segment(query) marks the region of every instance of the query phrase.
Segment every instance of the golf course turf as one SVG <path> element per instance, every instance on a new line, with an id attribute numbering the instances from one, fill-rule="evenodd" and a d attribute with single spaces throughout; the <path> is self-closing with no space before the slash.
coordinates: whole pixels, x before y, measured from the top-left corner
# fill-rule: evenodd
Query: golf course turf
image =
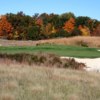
<path id="1" fill-rule="evenodd" d="M 90 48 L 86 47 L 74 46 L 58 45 L 52 44 L 40 44 L 42 45 L 32 46 L 21 46 L 23 47 L 19 46 L 11 46 L 5 47 L 1 46 L 0 49 L 0 53 L 12 53 L 10 54 L 17 53 L 32 53 L 43 52 L 56 54 L 60 56 L 76 57 L 83 58 L 96 58 L 100 57 L 100 53 L 99 50 L 98 52 L 99 48 Z"/>

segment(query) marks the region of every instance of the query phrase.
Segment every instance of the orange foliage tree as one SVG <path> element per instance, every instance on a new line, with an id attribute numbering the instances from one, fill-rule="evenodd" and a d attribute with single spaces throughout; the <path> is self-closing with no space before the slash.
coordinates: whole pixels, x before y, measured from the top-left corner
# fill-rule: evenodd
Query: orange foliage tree
<path id="1" fill-rule="evenodd" d="M 10 33 L 11 33 L 13 29 L 12 25 L 8 22 L 6 16 L 1 16 L 0 19 L 0 36 L 8 36 L 9 34 Z"/>
<path id="2" fill-rule="evenodd" d="M 75 19 L 74 18 L 70 18 L 66 23 L 65 21 L 64 28 L 63 26 L 64 30 L 66 30 L 68 32 L 72 32 L 74 30 L 75 26 Z"/>
<path id="3" fill-rule="evenodd" d="M 40 26 L 44 25 L 43 24 L 43 20 L 39 18 L 39 19 L 36 20 L 36 24 Z"/>

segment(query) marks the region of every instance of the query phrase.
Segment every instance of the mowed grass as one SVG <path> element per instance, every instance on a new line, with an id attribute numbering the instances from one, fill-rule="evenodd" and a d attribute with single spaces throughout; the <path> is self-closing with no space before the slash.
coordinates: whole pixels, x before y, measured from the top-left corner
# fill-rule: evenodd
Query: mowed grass
<path id="1" fill-rule="evenodd" d="M 56 54 L 60 56 L 66 56 L 73 57 L 88 58 L 95 58 L 100 57 L 100 51 L 96 51 L 100 49 L 98 48 L 90 48 L 86 47 L 74 46 L 57 45 L 53 44 L 40 44 L 42 45 L 34 46 L 21 46 L 23 47 L 19 46 L 14 46 L 2 47 L 1 45 L 0 49 L 0 53 L 30 53 L 41 52 L 52 53 Z"/>
<path id="2" fill-rule="evenodd" d="M 10 64 L 9 67 L 5 64 L 1 64 L 0 67 L 0 100 L 100 100 L 100 73 L 96 73 L 80 71 L 69 70 L 53 68 L 39 67 L 30 67 L 30 66 L 15 64 L 17 65 Z"/>

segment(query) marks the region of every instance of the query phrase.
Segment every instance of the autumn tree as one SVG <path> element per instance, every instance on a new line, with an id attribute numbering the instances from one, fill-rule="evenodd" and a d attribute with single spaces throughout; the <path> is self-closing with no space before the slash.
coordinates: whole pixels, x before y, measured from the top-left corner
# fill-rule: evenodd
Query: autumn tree
<path id="1" fill-rule="evenodd" d="M 36 25 L 40 26 L 40 28 L 43 24 L 43 20 L 39 18 L 39 19 L 36 20 Z"/>
<path id="2" fill-rule="evenodd" d="M 48 23 L 45 28 L 45 33 L 47 34 L 51 34 L 52 30 L 52 24 L 50 23 Z"/>
<path id="3" fill-rule="evenodd" d="M 80 16 L 76 18 L 76 24 L 74 24 L 78 27 L 80 25 L 89 27 L 89 24 L 90 18 L 86 16 L 87 17 Z"/>
<path id="4" fill-rule="evenodd" d="M 13 28 L 12 26 L 8 21 L 6 17 L 7 16 L 1 16 L 0 21 L 0 36 L 5 36 L 6 37 L 12 32 Z"/>
<path id="5" fill-rule="evenodd" d="M 68 32 L 72 32 L 74 30 L 75 26 L 75 19 L 74 18 L 70 18 L 66 23 L 65 21 L 65 24 L 63 28 L 65 29 L 63 30 L 66 30 Z"/>
<path id="6" fill-rule="evenodd" d="M 62 23 L 63 24 L 71 18 L 75 18 L 75 15 L 71 12 L 67 13 L 64 13 L 60 15 L 60 19 Z"/>
<path id="7" fill-rule="evenodd" d="M 24 39 L 24 40 L 28 38 L 26 37 L 28 32 L 27 32 L 29 27 L 35 26 L 35 20 L 34 22 L 35 18 L 34 16 L 34 18 L 30 16 L 26 15 L 22 12 L 20 12 L 16 14 L 8 13 L 10 14 L 6 14 L 7 20 L 10 22 L 14 29 L 13 30 L 12 39 Z"/>
<path id="8" fill-rule="evenodd" d="M 85 36 L 91 35 L 91 36 L 95 35 L 98 36 L 100 32 L 100 21 L 93 19 L 90 18 L 86 16 L 87 17 L 81 16 L 77 17 L 76 18 L 74 14 L 70 12 L 68 13 L 64 13 L 60 15 L 52 13 L 50 14 L 45 13 L 39 14 L 37 13 L 32 16 L 26 15 L 21 11 L 21 12 L 16 13 L 18 14 L 9 13 L 4 16 L 3 15 L 0 19 L 0 35 L 8 35 L 9 34 L 10 37 L 10 39 L 31 40 L 29 39 L 33 40 L 53 38 L 60 37 L 67 37 L 80 35 Z M 13 34 L 10 34 L 8 33 L 12 33 Z"/>
<path id="9" fill-rule="evenodd" d="M 70 34 L 66 31 L 64 29 L 60 29 L 62 30 L 56 31 L 56 32 L 49 35 L 51 39 L 52 38 L 54 38 L 61 37 L 59 38 L 64 37 L 69 37 Z"/>
<path id="10" fill-rule="evenodd" d="M 88 27 L 87 26 L 83 26 L 81 25 L 80 24 L 79 29 L 82 33 L 82 36 L 90 36 L 90 31 Z"/>
<path id="11" fill-rule="evenodd" d="M 48 14 L 44 13 L 43 13 L 37 17 L 43 20 L 43 24 L 45 27 L 48 23 L 49 21 L 49 17 L 50 18 Z"/>
<path id="12" fill-rule="evenodd" d="M 93 30 L 92 35 L 96 36 L 100 36 L 100 24 Z"/>

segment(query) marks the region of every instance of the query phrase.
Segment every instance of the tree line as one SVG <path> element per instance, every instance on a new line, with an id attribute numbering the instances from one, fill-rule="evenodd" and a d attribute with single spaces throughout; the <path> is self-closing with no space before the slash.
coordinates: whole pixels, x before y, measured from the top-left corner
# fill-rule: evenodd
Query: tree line
<path id="1" fill-rule="evenodd" d="M 77 17 L 72 13 L 71 12 L 62 14 L 60 15 L 52 13 L 50 14 L 44 13 L 40 14 L 36 13 L 32 16 L 26 15 L 22 12 L 18 12 L 17 14 L 9 13 L 8 13 L 4 15 L 0 16 L 0 37 L 3 38 L 9 39 L 24 40 L 33 40 L 48 39 L 53 38 L 64 37 L 79 36 L 77 35 L 84 36 L 100 36 L 100 21 L 96 20 L 97 19 L 92 19 L 89 17 L 85 16 L 81 16 Z"/>

